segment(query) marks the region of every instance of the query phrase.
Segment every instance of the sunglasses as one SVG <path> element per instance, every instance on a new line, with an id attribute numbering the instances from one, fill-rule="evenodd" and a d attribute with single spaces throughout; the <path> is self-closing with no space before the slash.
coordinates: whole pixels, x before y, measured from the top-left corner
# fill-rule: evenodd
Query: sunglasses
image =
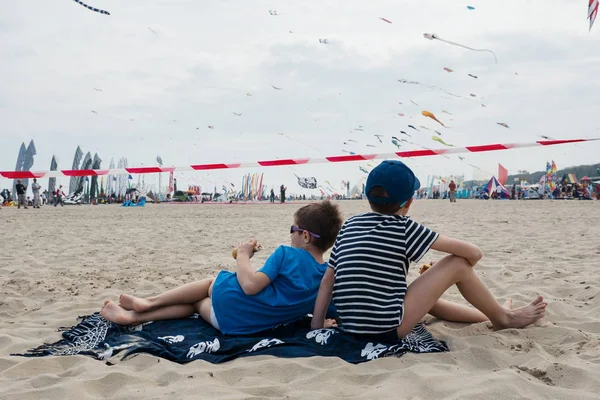
<path id="1" fill-rule="evenodd" d="M 290 228 L 290 234 L 294 233 L 295 232 L 302 232 L 306 231 L 305 229 L 292 225 Z M 314 233 L 309 231 L 306 232 L 310 233 L 308 234 L 316 238 L 320 238 L 320 235 Z"/>

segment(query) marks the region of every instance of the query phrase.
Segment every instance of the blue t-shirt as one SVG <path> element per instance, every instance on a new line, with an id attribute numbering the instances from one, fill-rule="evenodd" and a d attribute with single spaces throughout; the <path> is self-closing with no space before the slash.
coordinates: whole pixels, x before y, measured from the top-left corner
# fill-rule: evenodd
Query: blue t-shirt
<path id="1" fill-rule="evenodd" d="M 259 271 L 266 274 L 271 282 L 260 292 L 255 295 L 246 295 L 240 285 L 235 272 L 221 271 L 215 280 L 212 293 L 212 304 L 221 331 L 226 334 L 250 334 L 273 328 L 281 324 L 289 323 L 299 319 L 309 313 L 313 312 L 315 302 L 319 287 L 327 267 L 327 263 L 319 264 L 310 253 L 305 250 L 286 246 L 279 246 Z"/>

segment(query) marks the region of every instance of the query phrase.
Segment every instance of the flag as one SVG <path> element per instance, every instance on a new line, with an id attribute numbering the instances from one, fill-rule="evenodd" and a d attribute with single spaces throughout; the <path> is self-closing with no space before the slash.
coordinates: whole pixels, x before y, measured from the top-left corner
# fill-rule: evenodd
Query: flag
<path id="1" fill-rule="evenodd" d="M 500 164 L 498 164 L 498 179 L 499 183 L 503 186 L 505 185 L 508 178 L 508 170 Z"/>

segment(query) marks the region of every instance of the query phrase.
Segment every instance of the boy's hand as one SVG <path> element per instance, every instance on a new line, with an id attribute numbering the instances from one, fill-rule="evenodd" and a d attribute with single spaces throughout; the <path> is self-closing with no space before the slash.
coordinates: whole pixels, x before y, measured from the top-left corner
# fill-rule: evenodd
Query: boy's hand
<path id="1" fill-rule="evenodd" d="M 327 329 L 328 328 L 336 328 L 338 327 L 337 322 L 335 319 L 325 319 L 323 328 Z"/>
<path id="2" fill-rule="evenodd" d="M 249 239 L 248 241 L 239 243 L 238 247 L 237 248 L 237 253 L 238 257 L 241 255 L 249 256 L 247 257 L 250 258 L 255 254 L 253 253 L 258 249 L 257 240 L 253 239 Z"/>

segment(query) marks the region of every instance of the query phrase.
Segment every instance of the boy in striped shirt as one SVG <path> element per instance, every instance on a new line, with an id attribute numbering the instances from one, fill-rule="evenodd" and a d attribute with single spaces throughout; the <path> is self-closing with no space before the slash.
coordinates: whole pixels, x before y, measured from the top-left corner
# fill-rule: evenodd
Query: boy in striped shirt
<path id="1" fill-rule="evenodd" d="M 478 277 L 473 268 L 483 255 L 478 247 L 464 241 L 443 236 L 423 226 L 406 216 L 413 201 L 414 192 L 420 188 L 420 182 L 408 166 L 398 160 L 386 160 L 371 171 L 367 179 L 365 190 L 372 212 L 356 215 L 345 222 L 337 238 L 331 253 L 328 268 L 322 280 L 313 313 L 312 329 L 323 328 L 327 308 L 332 297 L 338 312 L 341 329 L 354 334 L 381 334 L 395 331 L 399 339 L 407 335 L 422 318 L 428 313 L 438 318 L 450 321 L 471 323 L 490 321 L 495 329 L 522 328 L 543 317 L 547 305 L 540 296 L 527 306 L 512 309 L 510 300 L 503 306 L 496 301 L 486 286 Z M 447 254 L 408 286 L 406 280 L 409 264 L 420 260 L 430 248 Z M 440 299 L 443 293 L 455 283 L 464 298 L 476 308 L 461 305 Z"/>

